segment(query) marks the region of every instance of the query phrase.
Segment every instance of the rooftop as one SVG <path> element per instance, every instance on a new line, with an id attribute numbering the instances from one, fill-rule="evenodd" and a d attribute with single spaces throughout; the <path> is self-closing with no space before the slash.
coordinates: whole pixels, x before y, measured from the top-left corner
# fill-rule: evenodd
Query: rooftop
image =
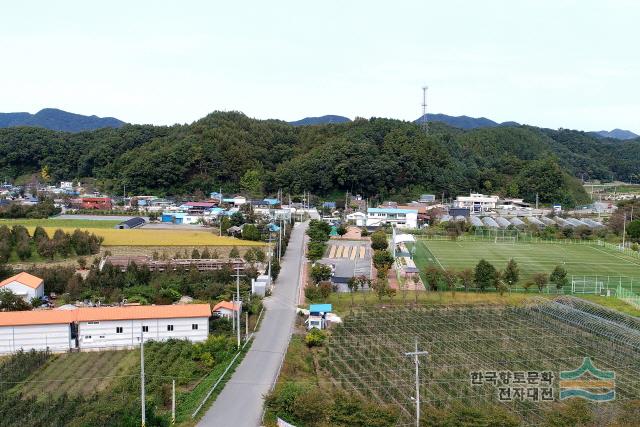
<path id="1" fill-rule="evenodd" d="M 408 209 L 388 208 L 368 208 L 368 212 L 371 213 L 378 213 L 397 214 L 418 213 L 418 209 Z"/>
<path id="2" fill-rule="evenodd" d="M 171 318 L 208 317 L 212 314 L 209 304 L 188 304 L 186 305 L 160 305 L 105 307 L 79 308 L 75 310 L 44 310 L 26 311 L 0 312 L 0 326 L 38 325 L 43 324 L 58 324 L 87 321 L 116 320 L 131 320 Z"/>
<path id="3" fill-rule="evenodd" d="M 0 282 L 0 288 L 12 282 L 18 282 L 26 286 L 30 287 L 34 289 L 38 288 L 43 282 L 43 279 L 40 278 L 25 272 L 22 272 L 18 274 L 8 278 Z"/>

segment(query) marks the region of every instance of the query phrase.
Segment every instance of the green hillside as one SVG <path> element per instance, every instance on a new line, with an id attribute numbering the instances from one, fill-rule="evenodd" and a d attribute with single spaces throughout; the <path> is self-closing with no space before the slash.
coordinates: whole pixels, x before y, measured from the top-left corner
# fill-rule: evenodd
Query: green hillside
<path id="1" fill-rule="evenodd" d="M 122 190 L 122 183 L 132 193 L 179 194 L 207 193 L 222 187 L 223 191 L 273 192 L 280 188 L 293 194 L 305 190 L 321 195 L 349 190 L 370 197 L 409 199 L 422 192 L 455 195 L 473 190 L 525 197 L 530 200 L 538 192 L 542 202 L 557 202 L 567 205 L 585 202 L 587 198 L 576 178 L 584 175 L 592 179 L 614 178 L 629 181 L 640 177 L 640 142 L 602 140 L 583 132 L 564 130 L 553 130 L 524 126 L 487 128 L 464 131 L 433 122 L 428 136 L 414 123 L 379 118 L 359 119 L 348 123 L 295 127 L 281 121 L 251 119 L 238 112 L 217 112 L 191 124 L 167 127 L 128 125 L 118 129 L 102 129 L 90 132 L 68 133 L 36 128 L 18 128 L 0 129 L 0 174 L 4 177 L 16 177 L 46 169 L 53 180 L 94 177 L 105 190 Z"/>

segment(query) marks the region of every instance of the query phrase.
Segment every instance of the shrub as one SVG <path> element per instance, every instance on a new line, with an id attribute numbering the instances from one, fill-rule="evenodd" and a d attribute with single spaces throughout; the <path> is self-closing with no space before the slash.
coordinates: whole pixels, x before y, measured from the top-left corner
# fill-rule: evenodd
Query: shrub
<path id="1" fill-rule="evenodd" d="M 322 346 L 326 338 L 326 334 L 322 331 L 313 327 L 306 335 L 305 338 L 305 342 L 308 347 L 317 347 Z"/>

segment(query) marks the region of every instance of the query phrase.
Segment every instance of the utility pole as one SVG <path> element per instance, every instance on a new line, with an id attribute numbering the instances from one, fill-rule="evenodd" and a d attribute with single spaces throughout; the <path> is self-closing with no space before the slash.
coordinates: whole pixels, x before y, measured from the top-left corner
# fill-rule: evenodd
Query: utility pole
<path id="1" fill-rule="evenodd" d="M 145 427 L 146 423 L 146 419 L 145 396 L 145 384 L 144 361 L 144 332 L 141 326 L 141 331 L 140 335 L 141 339 L 141 346 L 140 350 L 141 364 L 141 426 Z"/>
<path id="2" fill-rule="evenodd" d="M 539 201 L 539 197 L 537 191 L 536 193 L 536 210 L 538 210 Z"/>
<path id="3" fill-rule="evenodd" d="M 623 227 L 622 245 L 623 251 L 625 247 L 626 229 L 626 212 L 624 212 Z"/>
<path id="4" fill-rule="evenodd" d="M 282 250 L 281 252 L 282 240 L 282 225 L 279 225 L 279 234 L 278 253 L 278 259 L 279 263 L 281 259 Z"/>
<path id="5" fill-rule="evenodd" d="M 175 379 L 173 379 L 172 382 L 172 406 L 171 410 L 172 418 L 172 424 L 175 424 Z"/>
<path id="6" fill-rule="evenodd" d="M 240 279 L 240 267 L 238 264 L 236 267 L 236 283 L 237 305 L 237 310 L 235 310 L 236 306 L 236 302 L 234 300 L 234 317 L 238 316 L 237 317 L 237 344 L 239 349 L 241 345 L 241 309 L 242 307 L 240 299 L 240 293 L 239 289 Z"/>
<path id="7" fill-rule="evenodd" d="M 420 402 L 419 379 L 419 356 L 424 355 L 428 355 L 428 351 L 418 351 L 418 339 L 416 336 L 415 345 L 415 351 L 411 352 L 406 352 L 404 356 L 413 357 L 415 365 L 415 376 L 416 394 L 415 398 L 416 404 L 416 426 L 420 427 Z"/>

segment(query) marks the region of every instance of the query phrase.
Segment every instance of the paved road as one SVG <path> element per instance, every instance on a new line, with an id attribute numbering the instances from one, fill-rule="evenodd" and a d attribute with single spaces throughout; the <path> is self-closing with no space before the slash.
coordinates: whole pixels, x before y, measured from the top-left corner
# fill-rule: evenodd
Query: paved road
<path id="1" fill-rule="evenodd" d="M 303 257 L 303 243 L 307 222 L 294 227 L 286 254 L 283 258 L 281 271 L 272 296 L 265 300 L 266 312 L 251 348 L 217 399 L 197 426 L 236 427 L 255 427 L 260 425 L 263 408 L 263 396 L 268 393 L 277 376 L 283 356 L 287 349 L 294 323 L 298 287 Z"/>

